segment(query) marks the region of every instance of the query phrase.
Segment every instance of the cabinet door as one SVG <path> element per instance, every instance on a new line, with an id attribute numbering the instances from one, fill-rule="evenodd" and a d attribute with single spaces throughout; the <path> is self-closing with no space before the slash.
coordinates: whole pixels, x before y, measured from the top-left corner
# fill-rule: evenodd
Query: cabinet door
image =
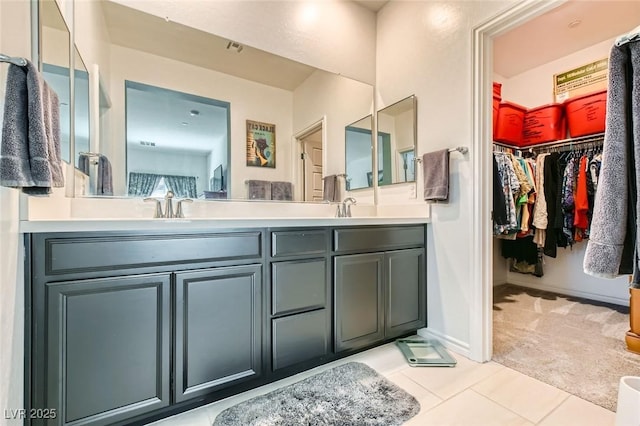
<path id="1" fill-rule="evenodd" d="M 261 371 L 261 341 L 262 337 L 261 322 L 262 285 L 260 264 L 180 273 L 176 273 L 175 390 L 175 400 L 179 402 L 257 377 Z"/>
<path id="2" fill-rule="evenodd" d="M 151 274 L 138 276 L 72 281 L 46 284 L 47 322 L 47 394 L 44 408 L 56 408 L 58 417 L 49 424 L 85 424 L 98 425 L 109 424 L 169 405 L 170 383 L 170 274 Z"/>
<path id="3" fill-rule="evenodd" d="M 372 254 L 336 256 L 334 260 L 335 294 L 335 346 L 337 352 L 363 347 L 384 339 L 383 270 L 384 253 L 373 253 Z"/>
<path id="4" fill-rule="evenodd" d="M 386 310 L 385 337 L 390 338 L 399 336 L 425 326 L 425 307 L 426 303 L 425 296 L 425 280 L 424 276 L 425 266 L 424 249 L 409 249 L 385 253 L 386 282 L 385 289 Z"/>
<path id="5" fill-rule="evenodd" d="M 298 314 L 272 320 L 272 367 L 274 371 L 301 362 L 324 356 L 328 353 L 329 345 L 330 326 L 329 309 L 320 309 L 319 310 Z"/>

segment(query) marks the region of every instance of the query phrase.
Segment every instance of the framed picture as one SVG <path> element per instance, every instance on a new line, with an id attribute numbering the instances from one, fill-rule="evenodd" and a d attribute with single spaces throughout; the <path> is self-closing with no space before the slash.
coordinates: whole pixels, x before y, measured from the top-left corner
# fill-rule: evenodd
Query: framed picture
<path id="1" fill-rule="evenodd" d="M 246 120 L 247 137 L 246 165 L 249 166 L 275 168 L 276 164 L 276 143 L 275 124 L 264 123 L 250 120 Z"/>

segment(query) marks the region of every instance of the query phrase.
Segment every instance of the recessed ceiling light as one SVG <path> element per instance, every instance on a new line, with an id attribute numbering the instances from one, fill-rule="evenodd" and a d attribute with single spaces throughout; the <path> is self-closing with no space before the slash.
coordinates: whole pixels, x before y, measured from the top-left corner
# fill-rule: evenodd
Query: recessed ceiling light
<path id="1" fill-rule="evenodd" d="M 582 21 L 578 19 L 573 21 L 568 24 L 568 28 L 572 29 L 578 26 L 582 23 Z"/>
<path id="2" fill-rule="evenodd" d="M 200 115 L 200 111 L 198 110 L 193 109 L 191 110 L 190 110 L 189 114 L 193 117 L 198 116 Z"/>
<path id="3" fill-rule="evenodd" d="M 182 126 L 186 126 L 190 123 L 184 121 L 182 122 L 181 123 Z"/>

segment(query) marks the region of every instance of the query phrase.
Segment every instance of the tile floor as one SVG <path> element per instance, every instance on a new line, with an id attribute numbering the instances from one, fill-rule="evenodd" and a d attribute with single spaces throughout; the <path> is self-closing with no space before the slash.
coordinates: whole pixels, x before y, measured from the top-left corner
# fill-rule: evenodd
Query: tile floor
<path id="1" fill-rule="evenodd" d="M 179 425 L 210 426 L 218 414 L 223 410 L 242 401 L 303 379 L 311 375 L 340 364 L 352 361 L 363 362 L 379 372 L 414 396 L 421 404 L 421 412 L 404 424 L 408 426 L 429 425 L 493 425 L 590 426 L 614 425 L 615 413 L 496 363 L 490 362 L 482 364 L 474 362 L 458 354 L 451 353 L 458 360 L 455 368 L 437 367 L 412 368 L 408 366 L 400 351 L 391 343 L 334 362 L 235 396 L 153 423 L 156 426 L 175 426 Z"/>

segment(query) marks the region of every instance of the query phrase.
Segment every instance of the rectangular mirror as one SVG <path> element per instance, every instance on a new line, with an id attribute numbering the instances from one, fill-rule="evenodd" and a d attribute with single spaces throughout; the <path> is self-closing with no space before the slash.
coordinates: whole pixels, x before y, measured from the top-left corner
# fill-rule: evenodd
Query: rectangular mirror
<path id="1" fill-rule="evenodd" d="M 197 198 L 201 193 L 206 198 L 226 198 L 227 188 L 224 177 L 229 173 L 228 153 L 229 139 L 230 103 L 134 82 L 126 81 L 126 121 L 128 196 L 141 197 L 163 197 L 169 189 L 179 198 Z"/>
<path id="2" fill-rule="evenodd" d="M 377 124 L 378 182 L 379 186 L 409 182 L 415 182 L 415 169 L 417 122 L 417 102 L 416 97 L 412 95 L 377 112 Z"/>
<path id="3" fill-rule="evenodd" d="M 249 199 L 251 183 L 264 181 L 288 185 L 285 189 L 292 197 L 266 198 L 297 201 L 319 199 L 305 196 L 305 179 L 309 181 L 301 161 L 304 151 L 303 142 L 296 137 L 315 123 L 323 122 L 321 146 L 324 160 L 322 175 L 343 172 L 345 146 L 344 127 L 373 111 L 373 87 L 369 85 L 236 42 L 111 1 L 75 2 L 76 40 L 82 55 L 92 70 L 98 65 L 102 90 L 110 101 L 108 107 L 100 110 L 100 129 L 92 129 L 92 134 L 99 135 L 99 142 L 95 147 L 92 138 L 91 149 L 108 158 L 112 168 L 113 196 L 144 196 L 149 191 L 130 191 L 131 172 L 173 176 L 196 180 L 195 198 L 203 199 Z M 129 83 L 152 87 L 165 94 L 177 93 L 229 105 L 226 130 L 220 121 L 212 121 L 201 105 L 181 106 L 181 117 L 169 118 L 149 109 L 147 117 L 138 118 L 129 111 Z M 271 124 L 275 130 L 274 161 L 263 167 L 250 163 L 248 122 Z M 173 150 L 164 162 L 146 155 L 163 147 Z M 168 131 L 170 123 L 190 132 L 182 135 Z M 153 103 L 156 108 L 166 108 L 173 102 L 168 98 Z M 203 126 L 196 126 L 191 110 L 200 111 L 199 121 Z M 144 120 L 136 127 L 148 129 L 144 134 L 134 129 L 138 120 Z M 179 164 L 203 164 L 199 166 L 179 168 Z M 161 190 L 159 180 L 151 192 Z M 199 153 L 196 160 L 193 153 L 194 145 Z M 229 1 L 229 8 L 236 7 Z"/>
<path id="4" fill-rule="evenodd" d="M 74 75 L 74 129 L 75 159 L 74 164 L 79 165 L 79 156 L 90 151 L 90 137 L 89 100 L 89 74 L 86 66 L 76 47 L 75 50 Z"/>
<path id="5" fill-rule="evenodd" d="M 373 116 L 369 115 L 345 127 L 345 156 L 346 190 L 350 191 L 359 189 L 372 187 L 373 145 L 373 138 L 372 134 L 373 122 Z"/>
<path id="6" fill-rule="evenodd" d="M 40 50 L 41 71 L 45 80 L 58 96 L 59 102 L 61 160 L 70 163 L 70 143 L 71 127 L 70 104 L 71 83 L 70 70 L 70 32 L 66 25 L 61 12 L 55 0 L 39 0 L 38 5 L 39 27 L 40 38 L 39 42 Z"/>

